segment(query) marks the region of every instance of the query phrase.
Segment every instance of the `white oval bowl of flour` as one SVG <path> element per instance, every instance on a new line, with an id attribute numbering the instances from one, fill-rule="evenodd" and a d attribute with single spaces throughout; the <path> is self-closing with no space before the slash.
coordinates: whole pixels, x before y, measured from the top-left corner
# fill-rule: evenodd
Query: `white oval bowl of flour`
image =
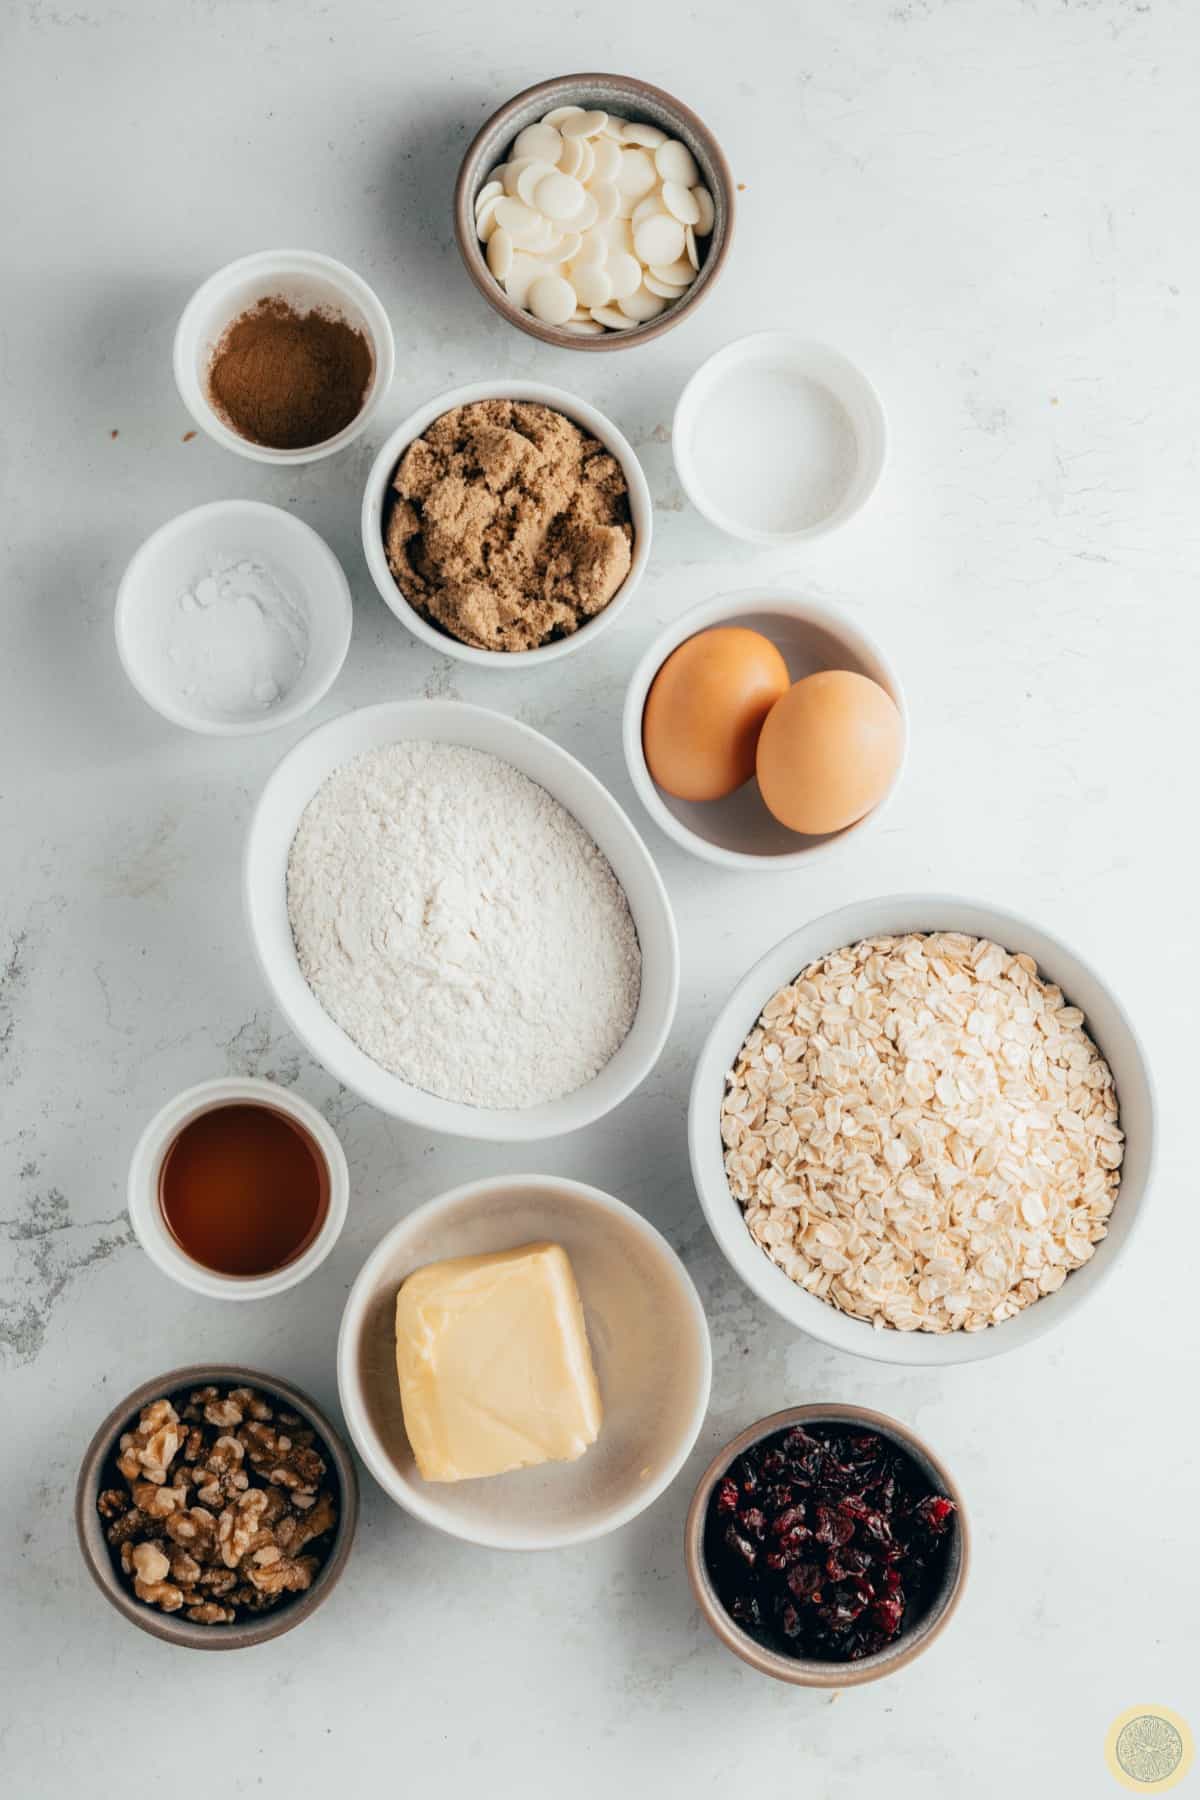
<path id="1" fill-rule="evenodd" d="M 302 716 L 324 696 L 342 668 L 352 633 L 352 604 L 348 581 L 335 554 L 309 525 L 278 507 L 255 501 L 233 500 L 205 504 L 174 518 L 149 537 L 132 558 L 119 586 L 114 621 L 118 651 L 127 676 L 145 701 L 173 724 L 208 735 L 235 736 L 267 731 Z"/>
<path id="2" fill-rule="evenodd" d="M 244 893 L 251 940 L 272 993 L 294 1032 L 331 1075 L 381 1111 L 432 1131 L 495 1141 L 528 1142 L 576 1130 L 602 1117 L 633 1091 L 655 1067 L 675 1015 L 680 955 L 670 903 L 654 863 L 627 816 L 597 779 L 569 754 L 532 729 L 494 711 L 452 701 L 423 700 L 364 707 L 318 728 L 287 754 L 266 785 L 250 824 L 244 864 Z M 380 901 L 375 864 L 356 853 L 373 817 L 383 838 L 405 828 L 404 806 L 389 817 L 341 810 L 343 772 L 360 757 L 374 780 L 382 751 L 413 751 L 413 805 L 432 806 L 429 840 L 453 828 L 454 808 L 418 791 L 442 766 L 464 789 L 460 799 L 464 819 L 471 817 L 470 757 L 435 754 L 439 749 L 481 753 L 527 779 L 501 780 L 484 850 L 493 859 L 497 894 L 519 869 L 531 828 L 546 826 L 550 842 L 563 827 L 572 885 L 540 887 L 560 913 L 525 932 L 524 949 L 507 933 L 505 981 L 492 987 L 479 965 L 469 918 L 473 897 L 447 889 L 447 870 L 425 859 L 420 837 L 393 868 L 404 892 Z M 571 917 L 589 897 L 580 884 L 580 840 L 589 840 L 607 862 L 608 901 L 618 884 L 636 935 L 641 977 L 629 998 L 630 1022 L 605 1062 L 572 1090 L 516 1105 L 528 1017 L 507 1055 L 503 1015 L 496 1016 L 496 995 L 519 986 L 523 958 L 535 1023 L 561 1004 L 565 1046 L 580 1015 L 580 994 L 619 963 L 619 955 L 582 970 L 583 989 L 562 957 Z M 434 1092 L 454 1060 L 457 1039 L 432 1042 L 422 1012 L 409 1076 L 394 1073 L 359 1043 L 398 1041 L 423 992 L 437 1019 L 467 1020 L 482 1040 L 496 1045 L 495 1105 L 483 1094 L 471 1102 Z M 436 953 L 447 964 L 429 984 L 407 979 L 428 951 L 418 934 L 372 969 L 369 959 L 381 931 L 402 933 L 444 910 L 447 916 Z M 344 996 L 320 980 L 320 932 L 335 965 L 348 938 L 360 938 L 369 980 Z M 358 1029 L 364 992 L 381 992 L 383 1037 Z M 473 989 L 467 1007 L 446 1011 L 447 982 L 461 966 Z M 295 915 L 315 982 L 356 1034 L 342 1028 L 308 982 L 293 927 Z M 299 913 L 289 914 L 289 860 L 296 842 L 306 845 L 304 867 L 292 869 Z M 322 790 L 339 798 L 315 836 L 311 806 Z M 544 820 L 525 815 L 530 782 L 540 791 Z M 487 1073 L 473 1035 L 461 1060 Z M 543 1036 L 531 1075 L 543 1079 L 546 1040 Z M 429 1066 L 429 1087 L 412 1077 Z"/>

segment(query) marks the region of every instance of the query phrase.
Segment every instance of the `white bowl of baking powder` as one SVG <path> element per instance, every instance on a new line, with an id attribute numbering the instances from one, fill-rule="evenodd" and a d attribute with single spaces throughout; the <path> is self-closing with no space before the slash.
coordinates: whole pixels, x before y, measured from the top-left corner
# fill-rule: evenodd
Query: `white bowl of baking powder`
<path id="1" fill-rule="evenodd" d="M 125 673 L 142 698 L 171 723 L 202 734 L 228 737 L 263 732 L 297 719 L 323 698 L 342 668 L 351 638 L 353 615 L 350 588 L 337 556 L 307 523 L 278 507 L 248 499 L 212 502 L 179 515 L 155 531 L 132 557 L 119 586 L 114 619 L 117 648 Z"/>
<path id="2" fill-rule="evenodd" d="M 269 780 L 251 819 L 244 861 L 244 896 L 251 940 L 273 996 L 297 1036 L 332 1076 L 381 1111 L 432 1131 L 493 1141 L 526 1142 L 570 1132 L 599 1119 L 635 1090 L 658 1061 L 674 1017 L 679 981 L 679 946 L 667 893 L 650 855 L 621 807 L 585 767 L 543 735 L 497 712 L 449 700 L 386 703 L 352 712 L 314 730 L 286 755 Z M 536 784 L 564 809 L 602 852 L 627 900 L 640 949 L 641 981 L 631 1027 L 613 1055 L 592 1077 L 568 1093 L 526 1105 L 469 1104 L 422 1089 L 370 1057 L 327 1012 L 305 978 L 288 912 L 288 861 L 302 817 L 326 779 L 365 752 L 412 743 L 457 746 L 500 759 Z M 437 882 L 431 882 L 429 905 L 438 905 Z M 496 820 L 496 836 L 503 839 L 503 820 Z"/>

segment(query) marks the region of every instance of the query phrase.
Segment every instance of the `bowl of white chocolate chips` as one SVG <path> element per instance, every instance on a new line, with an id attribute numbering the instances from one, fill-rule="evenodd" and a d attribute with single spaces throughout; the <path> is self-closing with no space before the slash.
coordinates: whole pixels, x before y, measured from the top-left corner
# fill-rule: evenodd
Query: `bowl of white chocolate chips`
<path id="1" fill-rule="evenodd" d="M 489 303 L 520 329 L 556 347 L 605 351 L 649 340 L 678 323 L 697 306 L 724 265 L 732 234 L 734 183 L 721 147 L 702 121 L 682 103 L 650 84 L 612 74 L 563 76 L 527 89 L 492 116 L 478 132 L 462 163 L 455 195 L 455 234 L 469 274 Z"/>

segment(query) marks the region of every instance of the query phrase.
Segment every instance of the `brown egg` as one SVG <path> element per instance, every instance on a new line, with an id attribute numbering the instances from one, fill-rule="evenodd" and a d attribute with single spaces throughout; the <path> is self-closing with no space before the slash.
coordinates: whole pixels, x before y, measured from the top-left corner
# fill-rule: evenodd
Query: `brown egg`
<path id="1" fill-rule="evenodd" d="M 885 795 L 899 767 L 904 747 L 904 725 L 897 707 L 885 690 L 869 678 L 849 671 L 826 670 L 795 683 L 773 707 L 759 736 L 756 768 L 763 799 L 774 817 L 795 832 L 814 835 L 839 831 L 869 813 Z"/>
<path id="2" fill-rule="evenodd" d="M 650 690 L 643 713 L 643 749 L 654 782 L 674 797 L 691 801 L 716 800 L 734 791 L 754 775 L 757 738 L 771 707 L 787 692 L 790 676 L 779 650 L 762 634 L 742 627 L 720 627 L 700 632 L 677 647 L 659 669 Z"/>

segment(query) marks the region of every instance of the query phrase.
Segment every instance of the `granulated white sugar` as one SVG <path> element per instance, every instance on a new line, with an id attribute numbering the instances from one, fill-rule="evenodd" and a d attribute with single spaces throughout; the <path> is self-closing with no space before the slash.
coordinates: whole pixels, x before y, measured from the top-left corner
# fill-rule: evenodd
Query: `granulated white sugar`
<path id="1" fill-rule="evenodd" d="M 803 530 L 826 519 L 841 502 L 856 472 L 858 454 L 856 434 L 846 408 L 827 386 L 797 371 L 760 364 L 733 368 L 713 386 L 696 415 L 690 445 L 697 481 L 717 509 L 753 530 L 776 532 Z"/>

